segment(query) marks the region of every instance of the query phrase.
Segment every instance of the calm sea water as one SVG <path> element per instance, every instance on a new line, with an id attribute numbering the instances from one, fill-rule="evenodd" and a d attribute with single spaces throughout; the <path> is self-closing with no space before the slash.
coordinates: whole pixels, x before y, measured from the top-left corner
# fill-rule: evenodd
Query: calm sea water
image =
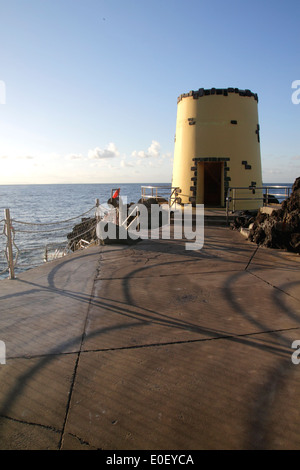
<path id="1" fill-rule="evenodd" d="M 100 204 L 106 205 L 111 193 L 111 189 L 120 188 L 120 194 L 123 198 L 127 197 L 127 202 L 137 202 L 141 196 L 141 187 L 143 183 L 137 184 L 75 184 L 43 185 L 0 185 L 0 279 L 8 277 L 8 272 L 1 273 L 7 266 L 5 255 L 6 238 L 3 234 L 4 222 L 4 210 L 9 207 L 15 233 L 14 240 L 19 252 L 14 247 L 14 251 L 18 256 L 15 270 L 16 274 L 30 268 L 44 263 L 45 253 L 45 248 L 47 245 L 49 260 L 57 249 L 61 251 L 68 241 L 66 236 L 81 219 L 82 214 L 91 209 L 93 209 L 83 217 L 93 217 L 95 212 L 93 208 L 96 199 L 100 199 Z M 36 225 L 18 224 L 19 221 L 36 224 L 45 224 L 49 223 L 54 225 Z M 72 221 L 61 223 L 59 222 L 74 218 Z"/>
<path id="2" fill-rule="evenodd" d="M 113 188 L 121 188 L 121 197 L 127 197 L 127 202 L 137 202 L 141 196 L 141 187 L 143 183 L 136 184 L 89 184 L 45 185 L 0 185 L 0 279 L 6 278 L 9 272 L 1 273 L 7 266 L 5 255 L 6 238 L 3 234 L 4 224 L 4 210 L 9 207 L 15 233 L 15 244 L 19 251 L 14 247 L 14 254 L 18 256 L 15 270 L 16 274 L 30 268 L 44 263 L 45 253 L 45 247 L 47 246 L 49 259 L 54 256 L 55 250 L 61 250 L 67 243 L 67 234 L 71 231 L 75 224 L 81 221 L 81 216 L 95 205 L 95 200 L 99 199 L 105 206 Z M 49 223 L 54 225 L 35 225 L 19 224 L 16 220 L 33 224 L 45 224 Z M 93 216 L 95 210 L 91 210 L 85 217 Z M 282 186 L 292 186 L 291 184 L 277 183 Z M 75 219 L 69 222 L 59 223 L 71 218 Z M 275 189 L 276 193 L 284 193 L 279 189 Z"/>

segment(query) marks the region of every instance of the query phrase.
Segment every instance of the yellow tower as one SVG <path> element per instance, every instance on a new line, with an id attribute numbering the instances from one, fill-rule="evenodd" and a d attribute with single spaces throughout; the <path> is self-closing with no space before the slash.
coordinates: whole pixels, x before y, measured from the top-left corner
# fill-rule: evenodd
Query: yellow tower
<path id="1" fill-rule="evenodd" d="M 260 144 L 258 114 L 258 96 L 249 90 L 241 90 L 236 88 L 218 89 L 201 89 L 180 95 L 178 99 L 172 186 L 181 188 L 181 203 L 203 204 L 207 207 L 225 207 L 226 197 L 230 187 L 230 196 L 234 198 L 234 210 L 256 210 L 262 205 L 262 190 L 255 187 L 262 187 Z"/>

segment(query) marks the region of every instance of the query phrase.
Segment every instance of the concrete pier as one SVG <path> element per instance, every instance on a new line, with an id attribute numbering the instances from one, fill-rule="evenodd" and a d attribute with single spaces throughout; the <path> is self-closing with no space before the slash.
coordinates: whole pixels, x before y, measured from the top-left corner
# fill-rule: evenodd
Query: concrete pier
<path id="1" fill-rule="evenodd" d="M 164 450 L 221 449 L 300 449 L 300 365 L 292 362 L 292 353 L 297 358 L 297 350 L 292 348 L 293 341 L 300 340 L 300 257 L 291 253 L 256 247 L 238 233 L 221 226 L 205 226 L 205 247 L 199 251 L 186 251 L 183 240 L 144 240 L 132 246 L 110 245 L 90 248 L 18 275 L 17 279 L 0 281 L 0 340 L 6 344 L 6 363 L 0 365 L 0 449 L 86 449 L 123 450 L 160 449 Z"/>

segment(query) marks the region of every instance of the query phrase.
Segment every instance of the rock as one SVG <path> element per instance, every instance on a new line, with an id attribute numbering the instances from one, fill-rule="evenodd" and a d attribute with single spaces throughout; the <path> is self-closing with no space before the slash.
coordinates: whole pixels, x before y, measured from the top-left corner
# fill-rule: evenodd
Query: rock
<path id="1" fill-rule="evenodd" d="M 141 198 L 140 200 L 139 198 L 138 204 L 142 204 L 145 205 L 145 206 L 148 210 L 151 209 L 151 205 L 154 204 L 158 204 L 157 200 L 154 198 L 149 198 L 144 200 Z"/>
<path id="2" fill-rule="evenodd" d="M 115 197 L 117 198 L 109 198 L 107 202 L 107 204 L 114 207 L 114 208 L 118 208 L 119 206 L 119 197 Z"/>
<path id="3" fill-rule="evenodd" d="M 75 225 L 72 231 L 67 236 L 69 242 L 68 246 L 73 252 L 82 247 L 82 241 L 90 243 L 100 240 L 100 243 L 107 244 L 115 243 L 118 244 L 133 244 L 142 239 L 135 236 L 139 229 L 137 226 L 137 232 L 133 231 L 129 232 L 125 228 L 114 223 L 104 218 L 98 225 L 96 222 L 96 217 L 91 218 L 83 218 L 79 224 Z M 150 198 L 144 201 L 139 200 L 139 204 L 143 204 L 147 208 L 146 218 L 143 220 L 140 211 L 138 211 L 139 221 L 143 228 L 148 225 L 148 229 L 161 227 L 162 226 L 169 222 L 167 211 L 162 211 L 156 224 L 151 217 L 151 208 L 153 204 L 160 206 L 155 198 Z M 111 198 L 106 202 L 117 209 L 121 209 L 119 198 Z M 135 204 L 131 202 L 131 203 L 124 206 L 126 212 L 127 208 L 127 214 L 130 214 L 130 209 L 134 209 Z M 136 213 L 127 219 L 127 227 L 135 219 Z"/>
<path id="4" fill-rule="evenodd" d="M 296 179 L 292 187 L 292 193 L 293 193 L 300 189 L 300 177 L 296 178 Z"/>
<path id="5" fill-rule="evenodd" d="M 293 250 L 291 250 L 297 253 L 300 253 L 300 233 L 293 233 L 291 236 L 290 240 L 290 244 Z"/>
<path id="6" fill-rule="evenodd" d="M 259 213 L 258 214 L 249 233 L 249 239 L 256 244 L 272 248 L 284 249 L 291 252 L 300 253 L 300 176 L 295 181 L 292 188 L 292 192 L 289 198 L 282 202 L 281 207 L 277 210 L 273 210 L 271 214 Z"/>
<path id="7" fill-rule="evenodd" d="M 255 218 L 254 214 L 253 212 L 245 211 L 241 211 L 239 215 L 235 217 L 233 221 L 230 224 L 230 228 L 234 230 L 239 230 L 242 228 L 248 228 L 250 224 L 254 222 Z"/>
<path id="8" fill-rule="evenodd" d="M 97 240 L 96 231 L 96 218 L 94 217 L 92 218 L 82 218 L 80 223 L 76 224 L 73 228 L 72 232 L 67 234 L 67 238 L 69 241 L 68 246 L 72 251 L 76 251 L 77 249 L 81 248 L 81 239 L 89 243 L 93 242 Z"/>
<path id="9" fill-rule="evenodd" d="M 138 239 L 133 239 L 125 228 L 122 227 L 111 222 L 102 220 L 97 226 L 97 236 L 100 240 L 101 244 L 124 244 L 131 245 L 140 240 Z"/>
<path id="10" fill-rule="evenodd" d="M 279 204 L 279 201 L 274 195 L 270 194 L 268 196 L 268 202 L 267 199 L 266 194 L 264 194 L 263 197 L 263 201 L 264 203 L 273 204 Z"/>

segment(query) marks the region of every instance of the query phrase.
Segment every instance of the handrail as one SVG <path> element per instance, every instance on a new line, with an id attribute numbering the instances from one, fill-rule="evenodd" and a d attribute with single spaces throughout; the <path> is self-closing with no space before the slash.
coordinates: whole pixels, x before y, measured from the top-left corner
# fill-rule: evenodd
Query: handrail
<path id="1" fill-rule="evenodd" d="M 49 246 L 65 246 L 64 253 L 72 248 L 79 236 L 81 237 L 97 227 L 97 217 L 100 213 L 100 211 L 104 211 L 104 206 L 100 205 L 98 198 L 96 204 L 91 208 L 78 216 L 62 220 L 58 220 L 54 222 L 46 222 L 40 223 L 17 220 L 11 217 L 9 209 L 5 209 L 5 219 L 1 219 L 0 223 L 4 222 L 3 230 L 0 234 L 6 237 L 4 249 L 0 249 L 0 252 L 5 254 L 7 267 L 0 271 L 0 276 L 9 270 L 9 278 L 14 280 L 15 274 L 15 268 L 20 268 L 22 269 L 39 265 L 41 261 L 30 263 L 19 262 L 20 255 L 26 252 L 26 257 L 29 252 L 35 252 L 38 250 L 43 250 L 44 247 L 42 241 L 32 248 L 32 244 L 27 246 L 23 244 L 24 241 L 23 234 L 35 234 L 37 238 L 40 236 L 45 242 L 45 250 L 44 261 L 48 261 Z M 53 242 L 47 243 L 45 235 L 55 233 L 63 233 L 65 238 L 71 226 L 66 224 L 79 218 L 83 221 L 83 217 L 95 209 L 95 223 L 91 224 L 87 229 L 71 238 L 62 242 Z M 16 244 L 16 236 L 21 233 L 20 243 Z M 32 236 L 30 242 L 35 239 Z M 27 230 L 28 226 L 32 230 Z M 1 259 L 1 264 L 4 262 Z"/>
<path id="2" fill-rule="evenodd" d="M 158 199 L 159 198 L 166 198 L 170 207 L 175 203 L 176 205 L 176 202 L 181 191 L 179 187 L 176 187 L 164 185 L 154 186 L 148 185 L 145 185 L 141 186 L 141 197 L 142 201 L 152 198 Z M 146 193 L 147 188 L 151 190 L 151 194 L 146 195 Z M 168 191 L 168 195 L 164 193 Z"/>
<path id="3" fill-rule="evenodd" d="M 226 202 L 226 216 L 228 221 L 229 210 L 229 206 L 232 201 L 233 205 L 231 212 L 234 213 L 235 211 L 235 202 L 244 200 L 250 201 L 261 200 L 263 205 L 267 205 L 269 202 L 269 196 L 275 196 L 283 200 L 289 197 L 292 188 L 290 186 L 272 185 L 264 186 L 256 187 L 258 186 L 238 187 L 229 187 L 227 191 Z M 263 192 L 261 197 L 236 197 L 236 190 L 248 190 L 252 192 L 252 194 L 257 190 L 262 190 Z M 269 189 L 279 189 L 284 190 L 284 194 L 282 193 L 269 193 Z M 231 191 L 233 194 L 232 196 L 230 195 Z M 265 195 L 265 201 L 263 200 Z"/>

